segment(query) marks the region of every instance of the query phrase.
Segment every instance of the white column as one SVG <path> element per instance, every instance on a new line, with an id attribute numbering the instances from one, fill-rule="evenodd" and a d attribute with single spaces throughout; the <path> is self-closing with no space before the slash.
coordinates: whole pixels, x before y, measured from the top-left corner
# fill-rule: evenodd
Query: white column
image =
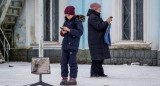
<path id="1" fill-rule="evenodd" d="M 40 0 L 35 0 L 35 37 L 36 39 L 35 40 L 37 45 L 39 42 L 39 25 L 38 24 L 39 20 L 38 16 L 37 16 L 39 11 L 38 10 L 38 1 Z"/>
<path id="2" fill-rule="evenodd" d="M 134 30 L 135 26 L 134 22 L 136 17 L 134 16 L 136 16 L 134 11 L 135 9 L 134 4 L 134 0 L 131 0 L 131 41 L 133 41 L 134 37 Z"/>
<path id="3" fill-rule="evenodd" d="M 26 44 L 27 48 L 30 48 L 30 36 L 31 38 L 30 33 L 30 26 L 29 22 L 30 24 L 29 12 L 28 13 L 29 9 L 28 4 L 29 4 L 29 0 L 27 0 L 26 2 L 25 0 L 25 5 L 24 5 L 26 9 L 26 15 L 25 13 L 26 17 Z"/>
<path id="4" fill-rule="evenodd" d="M 159 40 L 159 50 L 158 50 L 160 54 L 160 15 L 158 19 L 159 21 L 159 25 L 158 23 L 159 27 L 159 32 L 158 30 L 159 34 L 159 38 L 158 36 Z M 159 4 L 159 16 L 160 14 L 160 1 L 158 2 Z M 160 59 L 160 56 L 159 57 Z"/>
<path id="5" fill-rule="evenodd" d="M 144 42 L 149 42 L 148 37 L 148 26 L 149 28 L 148 21 L 148 0 L 143 0 L 144 5 L 143 6 L 143 19 L 144 25 L 143 23 L 144 28 L 143 26 L 143 31 L 144 35 L 143 33 Z"/>
<path id="6" fill-rule="evenodd" d="M 159 25 L 159 37 L 158 38 L 159 38 L 159 48 L 158 51 L 160 52 L 160 25 Z M 159 18 L 159 24 L 160 24 L 160 18 Z M 160 15 L 160 11 L 159 11 L 159 15 Z M 160 7 L 159 7 L 160 8 Z M 160 10 L 160 9 L 159 10 Z M 160 57 L 159 57 L 160 58 Z"/>
<path id="7" fill-rule="evenodd" d="M 64 17 L 65 16 L 64 12 L 65 8 L 68 4 L 68 0 L 59 0 L 59 27 L 62 27 L 65 20 Z M 63 43 L 62 42 L 63 37 L 60 36 L 60 34 L 59 34 L 59 43 Z M 61 28 L 57 28 L 55 29 L 60 29 Z M 61 32 L 60 31 L 62 30 L 59 30 L 59 33 Z"/>
<path id="8" fill-rule="evenodd" d="M 159 50 L 158 50 L 160 53 L 160 27 L 159 30 Z"/>
<path id="9" fill-rule="evenodd" d="M 122 0 L 111 0 L 110 4 L 111 2 L 112 4 L 112 5 L 109 9 L 111 8 L 111 13 L 113 13 L 109 16 L 113 16 L 113 21 L 110 23 L 112 24 L 111 29 L 111 35 L 112 43 L 115 43 L 121 41 L 122 37 Z M 104 7 L 103 9 L 105 9 Z M 108 12 L 107 10 L 106 12 Z"/>
<path id="10" fill-rule="evenodd" d="M 44 56 L 43 53 L 43 31 L 44 25 L 43 18 L 44 20 L 43 11 L 43 0 L 38 0 L 38 19 L 39 19 L 38 23 L 39 27 L 38 25 L 39 29 L 39 57 L 43 57 Z"/>
<path id="11" fill-rule="evenodd" d="M 148 16 L 148 22 L 149 28 L 148 26 L 149 35 L 148 33 L 149 39 L 150 43 L 151 41 L 151 46 L 152 50 L 158 50 L 159 46 L 158 48 L 159 44 L 158 45 L 159 41 L 159 31 L 160 25 L 159 21 L 160 21 L 159 17 L 160 9 L 159 10 L 160 2 L 159 4 L 160 1 L 158 0 L 148 0 L 149 7 L 148 12 L 149 13 Z"/>
<path id="12" fill-rule="evenodd" d="M 54 1 L 50 0 L 50 41 L 52 41 L 52 36 L 53 38 L 52 34 L 53 30 L 52 32 L 53 28 L 52 23 L 53 22 L 52 17 L 53 14 L 52 11 L 53 13 L 52 8 L 52 2 Z"/>

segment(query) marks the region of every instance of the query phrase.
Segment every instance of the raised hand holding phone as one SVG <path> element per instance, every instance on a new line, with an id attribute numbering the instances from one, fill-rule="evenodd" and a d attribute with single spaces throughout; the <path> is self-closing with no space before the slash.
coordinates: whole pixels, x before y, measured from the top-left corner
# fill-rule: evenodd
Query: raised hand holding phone
<path id="1" fill-rule="evenodd" d="M 110 24 L 112 20 L 113 17 L 111 15 L 109 18 L 108 17 L 106 21 Z"/>
<path id="2" fill-rule="evenodd" d="M 67 32 L 68 31 L 64 30 L 64 27 L 60 27 L 62 31 L 63 34 L 66 34 Z"/>
<path id="3" fill-rule="evenodd" d="M 70 29 L 67 27 L 63 27 L 64 30 L 70 32 Z"/>

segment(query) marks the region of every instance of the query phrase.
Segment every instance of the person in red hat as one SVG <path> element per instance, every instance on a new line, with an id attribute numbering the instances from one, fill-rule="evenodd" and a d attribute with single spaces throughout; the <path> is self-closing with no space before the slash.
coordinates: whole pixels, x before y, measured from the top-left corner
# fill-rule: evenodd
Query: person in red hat
<path id="1" fill-rule="evenodd" d="M 77 81 L 76 81 L 78 69 L 76 58 L 76 57 L 78 50 L 80 39 L 81 35 L 82 37 L 83 32 L 83 28 L 82 21 L 84 21 L 84 16 L 80 15 L 75 15 L 75 8 L 72 6 L 67 6 L 64 11 L 65 17 L 65 21 L 63 27 L 61 27 L 62 31 L 61 29 L 60 35 L 64 37 L 62 43 L 62 49 L 61 66 L 61 70 L 62 82 L 61 80 L 60 85 L 77 85 Z M 68 72 L 69 74 L 68 67 L 68 63 L 70 67 L 70 73 L 69 75 L 70 77 L 68 81 L 68 77 Z"/>

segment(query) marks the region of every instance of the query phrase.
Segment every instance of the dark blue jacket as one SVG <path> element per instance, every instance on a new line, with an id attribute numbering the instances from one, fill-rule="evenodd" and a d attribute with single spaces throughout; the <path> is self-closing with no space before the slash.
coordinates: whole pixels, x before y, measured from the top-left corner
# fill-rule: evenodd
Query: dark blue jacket
<path id="1" fill-rule="evenodd" d="M 84 16 L 80 15 L 76 15 L 78 16 L 74 16 L 71 20 L 68 20 L 65 16 L 65 21 L 63 27 L 68 27 L 70 30 L 70 32 L 66 33 L 64 36 L 64 38 L 62 42 L 62 49 L 67 50 L 78 50 L 80 41 L 80 37 L 82 36 L 83 32 L 83 28 L 82 21 L 84 21 Z"/>

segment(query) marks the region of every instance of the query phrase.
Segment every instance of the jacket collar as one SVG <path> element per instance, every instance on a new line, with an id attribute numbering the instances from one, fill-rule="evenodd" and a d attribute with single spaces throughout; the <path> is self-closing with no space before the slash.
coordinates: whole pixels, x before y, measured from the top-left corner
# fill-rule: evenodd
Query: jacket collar
<path id="1" fill-rule="evenodd" d="M 65 20 L 68 21 L 76 20 L 75 19 L 75 14 L 71 20 L 69 20 L 65 15 Z"/>
<path id="2" fill-rule="evenodd" d="M 87 15 L 88 16 L 90 16 L 92 14 L 99 16 L 100 16 L 100 13 L 96 12 L 95 10 L 89 9 Z"/>
<path id="3" fill-rule="evenodd" d="M 74 20 L 84 22 L 85 20 L 85 16 L 83 15 L 76 15 L 70 20 L 65 16 L 65 20 L 67 21 L 73 21 Z"/>

